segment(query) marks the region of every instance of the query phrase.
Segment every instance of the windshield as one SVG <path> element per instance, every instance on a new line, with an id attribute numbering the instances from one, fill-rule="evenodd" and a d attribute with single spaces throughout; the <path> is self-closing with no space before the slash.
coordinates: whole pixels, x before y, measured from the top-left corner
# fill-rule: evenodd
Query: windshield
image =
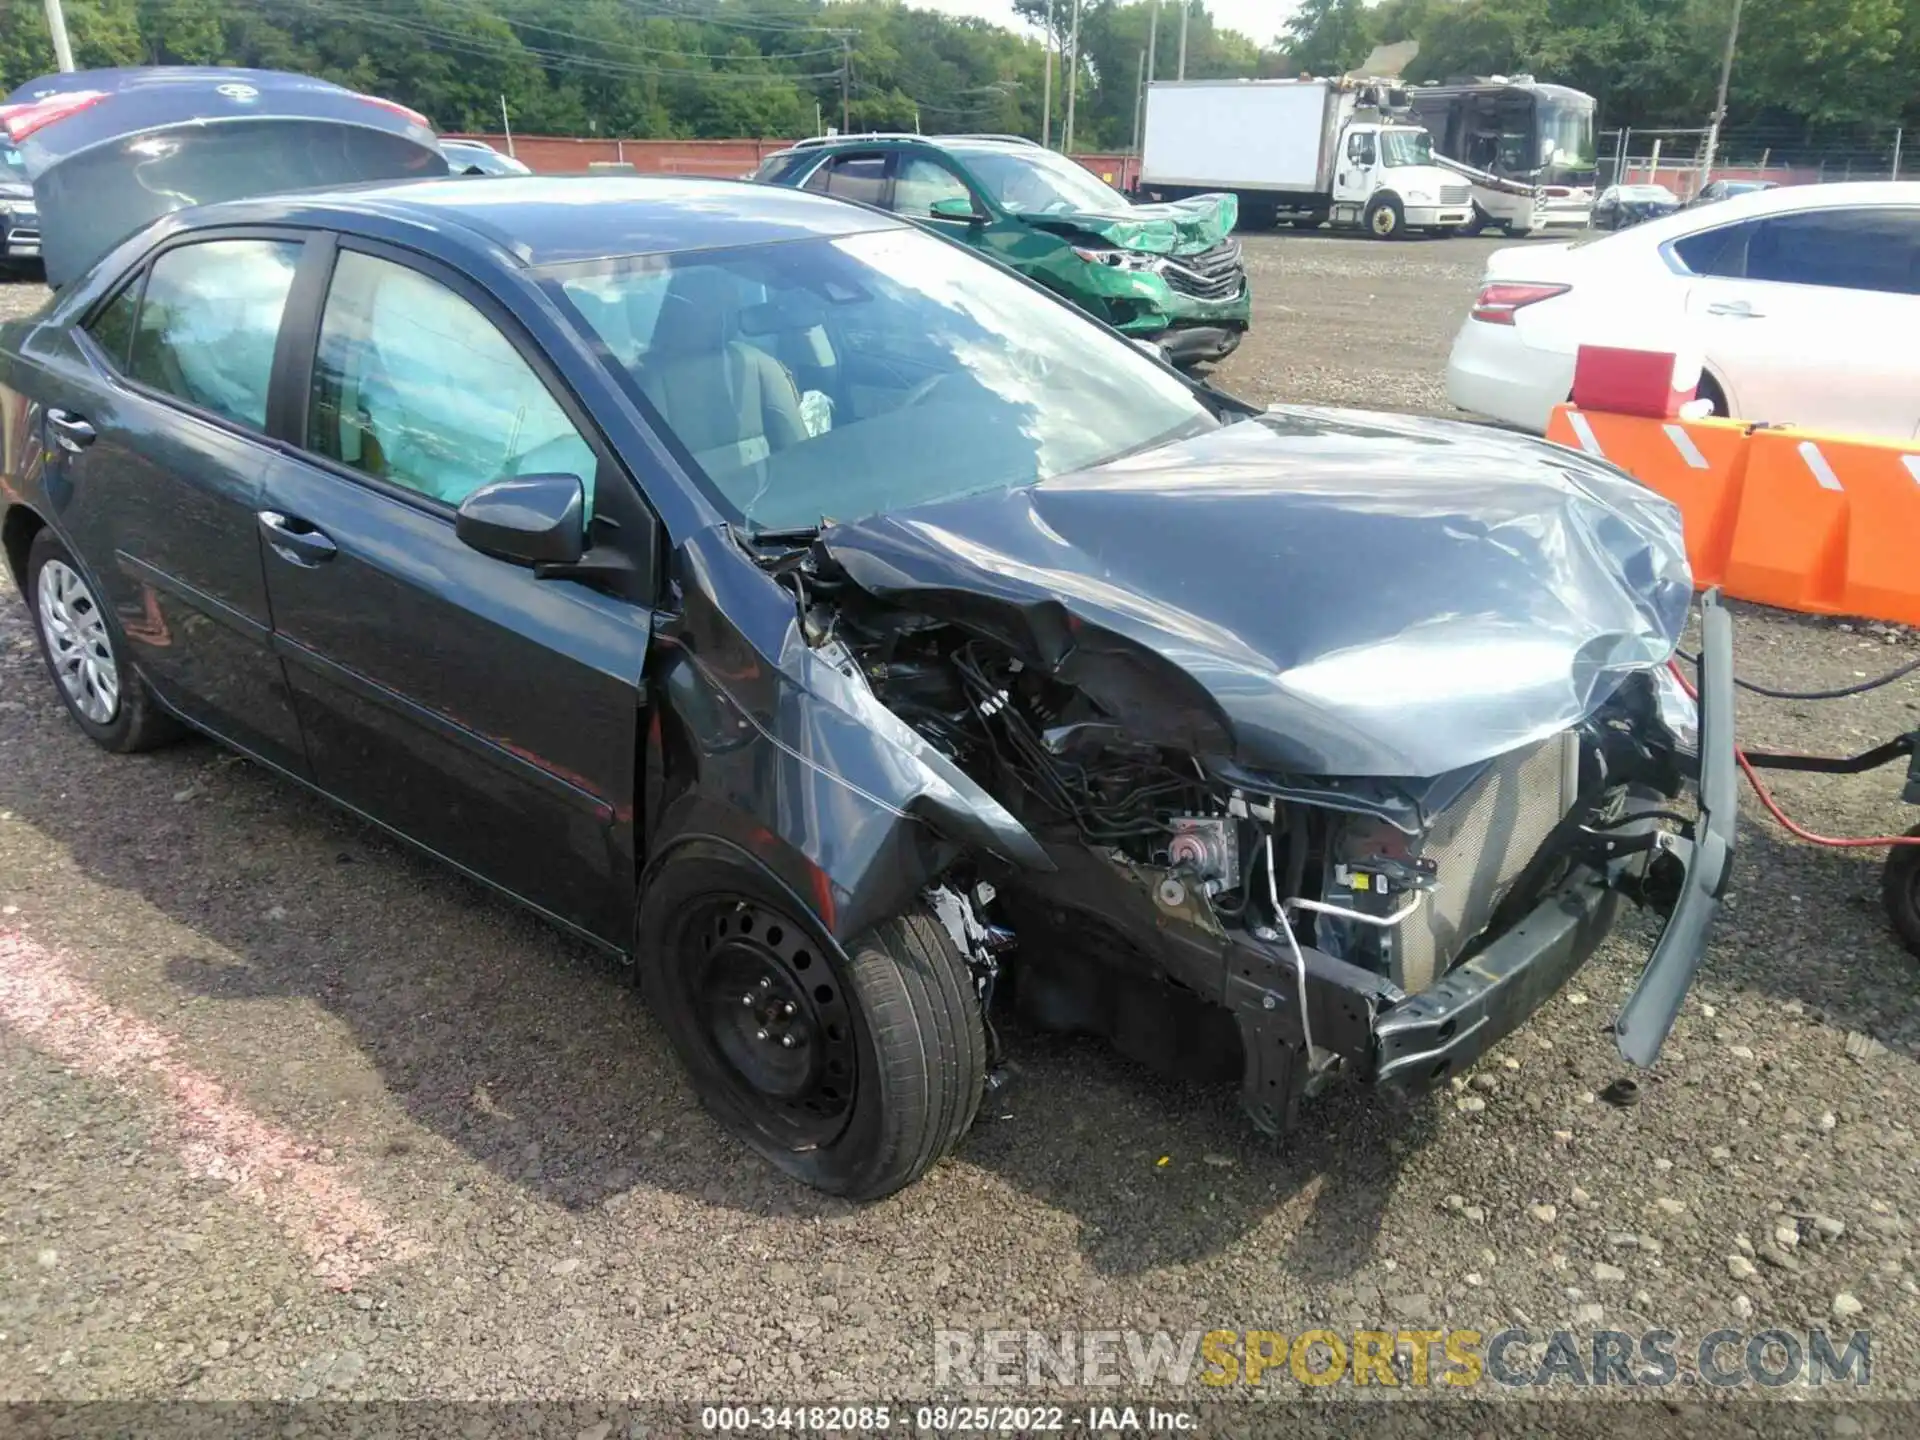
<path id="1" fill-rule="evenodd" d="M 1383 163 L 1389 167 L 1424 165 L 1431 162 L 1432 144 L 1430 135 L 1425 130 L 1395 129 L 1380 132 L 1380 141 Z"/>
<path id="2" fill-rule="evenodd" d="M 1002 209 L 1015 214 L 1048 215 L 1074 213 L 1114 214 L 1127 212 L 1132 206 L 1125 197 L 1073 160 L 1038 147 L 979 149 L 954 147 L 975 176 Z"/>
<path id="3" fill-rule="evenodd" d="M 581 318 L 621 381 L 651 406 L 697 468 L 722 512 L 753 529 L 794 530 L 986 490 L 1004 490 L 1087 468 L 1221 423 L 1184 383 L 1136 350 L 1012 276 L 935 237 L 905 229 L 564 267 L 544 282 Z"/>
<path id="4" fill-rule="evenodd" d="M 0 183 L 26 183 L 28 179 L 23 157 L 18 149 L 9 143 L 0 140 Z"/>
<path id="5" fill-rule="evenodd" d="M 1597 175 L 1594 140 L 1594 108 L 1592 100 L 1542 96 L 1538 101 L 1539 141 L 1543 184 L 1571 186 L 1592 186 Z"/>

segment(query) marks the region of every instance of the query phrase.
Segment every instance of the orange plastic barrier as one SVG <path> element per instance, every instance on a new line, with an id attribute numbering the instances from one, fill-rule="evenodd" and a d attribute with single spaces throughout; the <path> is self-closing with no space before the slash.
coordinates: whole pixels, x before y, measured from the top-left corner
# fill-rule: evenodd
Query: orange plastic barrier
<path id="1" fill-rule="evenodd" d="M 1737 596 L 1813 613 L 1856 615 L 1903 623 L 1920 623 L 1920 447 L 1781 429 L 1756 431 L 1750 436 L 1746 488 L 1727 571 L 1727 590 Z"/>
<path id="2" fill-rule="evenodd" d="M 1582 411 L 1563 404 L 1553 412 L 1546 438 L 1616 464 L 1674 503 L 1682 512 L 1687 553 L 1696 583 L 1702 587 L 1723 584 L 1739 510 L 1748 458 L 1748 426 L 1726 420 L 1679 421 Z"/>
<path id="3" fill-rule="evenodd" d="M 1920 442 L 1866 440 L 1783 428 L 1753 428 L 1733 420 L 1673 421 L 1607 414 L 1561 406 L 1554 412 L 1546 437 L 1618 465 L 1681 509 L 1690 564 L 1698 586 L 1721 585 L 1731 596 L 1810 613 L 1848 615 L 1920 625 Z"/>

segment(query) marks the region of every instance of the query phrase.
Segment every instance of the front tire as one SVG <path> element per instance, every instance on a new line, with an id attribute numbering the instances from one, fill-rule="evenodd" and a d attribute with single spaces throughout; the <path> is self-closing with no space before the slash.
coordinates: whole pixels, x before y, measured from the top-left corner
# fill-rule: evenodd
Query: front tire
<path id="1" fill-rule="evenodd" d="M 50 528 L 41 530 L 30 545 L 26 570 L 26 593 L 42 655 L 56 689 L 70 716 L 95 743 L 117 754 L 152 749 L 178 737 L 179 726 L 157 706 L 143 679 L 127 661 L 125 640 L 111 612 L 103 605 L 74 557 Z"/>
<path id="2" fill-rule="evenodd" d="M 842 952 L 787 900 L 744 872 L 725 876 L 743 883 L 714 889 L 714 867 L 690 862 L 667 867 L 648 888 L 639 959 L 646 998 L 678 1052 L 704 1105 L 724 1127 L 789 1175 L 823 1191 L 858 1201 L 877 1200 L 912 1183 L 952 1149 L 975 1118 L 988 1066 L 984 1024 L 968 965 L 936 918 L 922 905 L 883 923 Z"/>
<path id="3" fill-rule="evenodd" d="M 1367 206 L 1364 215 L 1365 226 L 1373 238 L 1384 240 L 1403 238 L 1405 233 L 1404 211 L 1400 201 L 1396 196 L 1376 196 Z"/>

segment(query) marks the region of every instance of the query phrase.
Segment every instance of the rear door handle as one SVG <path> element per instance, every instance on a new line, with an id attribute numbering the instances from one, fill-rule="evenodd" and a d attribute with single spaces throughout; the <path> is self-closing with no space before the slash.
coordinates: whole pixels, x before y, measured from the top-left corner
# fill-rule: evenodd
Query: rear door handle
<path id="1" fill-rule="evenodd" d="M 96 439 L 96 433 L 92 425 L 83 417 L 58 408 L 49 408 L 45 413 L 46 422 L 57 445 L 70 453 L 77 453 Z"/>
<path id="2" fill-rule="evenodd" d="M 1764 318 L 1763 313 L 1754 310 L 1748 302 L 1741 301 L 1715 302 L 1708 305 L 1705 312 L 1710 315 L 1731 318 Z"/>
<path id="3" fill-rule="evenodd" d="M 308 522 L 273 511 L 260 511 L 257 517 L 268 544 L 283 560 L 308 568 L 330 561 L 337 553 L 337 547 L 329 537 Z"/>

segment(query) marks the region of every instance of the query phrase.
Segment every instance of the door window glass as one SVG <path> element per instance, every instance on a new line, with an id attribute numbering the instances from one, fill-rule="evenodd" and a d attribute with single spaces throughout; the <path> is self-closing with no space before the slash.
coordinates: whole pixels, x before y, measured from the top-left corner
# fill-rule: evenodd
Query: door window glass
<path id="1" fill-rule="evenodd" d="M 309 448 L 362 472 L 456 507 L 479 486 L 506 476 L 560 473 L 579 477 L 591 502 L 595 462 L 592 450 L 525 360 L 475 307 L 435 281 L 401 265 L 345 250 L 339 257 L 323 320 L 315 367 L 309 426 Z"/>
<path id="2" fill-rule="evenodd" d="M 1693 275 L 1726 278 L 1745 278 L 1748 243 L 1758 221 L 1715 227 L 1674 241 L 1673 251 Z"/>
<path id="3" fill-rule="evenodd" d="M 88 333 L 117 368 L 124 370 L 128 363 L 140 290 L 140 280 L 137 276 L 124 286 L 118 295 L 85 326 Z"/>
<path id="4" fill-rule="evenodd" d="M 807 188 L 822 190 L 827 194 L 868 204 L 879 205 L 884 201 L 886 155 L 842 156 L 832 161 L 810 180 Z"/>
<path id="5" fill-rule="evenodd" d="M 1920 294 L 1920 210 L 1877 207 L 1821 210 L 1766 218 L 1759 221 L 1747 249 L 1746 274 L 1749 279 L 1905 294 Z"/>
<path id="6" fill-rule="evenodd" d="M 163 253 L 153 264 L 132 338 L 128 374 L 135 380 L 231 420 L 260 429 L 265 426 L 268 389 L 281 318 L 302 247 L 297 241 L 217 240 L 184 246 Z"/>
<path id="7" fill-rule="evenodd" d="M 946 167 L 920 156 L 903 157 L 895 182 L 892 209 L 900 214 L 921 217 L 928 215 L 937 200 L 958 199 L 972 207 L 972 197 L 965 184 Z"/>

